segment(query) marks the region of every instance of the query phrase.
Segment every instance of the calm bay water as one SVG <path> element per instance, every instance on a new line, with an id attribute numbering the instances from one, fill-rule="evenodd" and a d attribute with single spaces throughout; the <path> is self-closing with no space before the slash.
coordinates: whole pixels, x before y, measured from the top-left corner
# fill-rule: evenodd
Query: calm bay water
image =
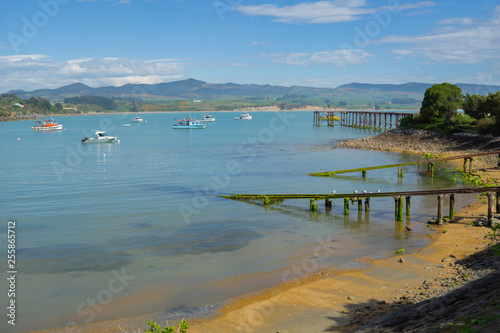
<path id="1" fill-rule="evenodd" d="M 308 274 L 322 267 L 337 265 L 365 255 L 384 254 L 402 247 L 420 246 L 425 243 L 426 222 L 435 212 L 435 198 L 413 198 L 412 203 L 412 234 L 405 233 L 394 222 L 394 203 L 392 198 L 372 200 L 370 216 L 358 215 L 356 206 L 352 206 L 350 217 L 343 217 L 342 202 L 334 201 L 333 212 L 326 212 L 320 202 L 318 213 L 309 213 L 309 200 L 291 201 L 267 208 L 258 205 L 221 199 L 216 194 L 248 193 L 350 193 L 355 190 L 389 191 L 456 186 L 445 177 L 431 178 L 417 174 L 416 167 L 407 169 L 403 180 L 399 180 L 394 169 L 369 171 L 366 180 L 354 174 L 333 178 L 314 178 L 306 174 L 312 172 L 405 162 L 419 157 L 390 153 L 334 148 L 339 140 L 372 136 L 375 132 L 341 127 L 312 127 L 313 112 L 254 112 L 252 121 L 235 121 L 236 113 L 213 113 L 217 120 L 202 130 L 172 130 L 173 119 L 187 116 L 181 113 L 141 114 L 147 123 L 125 126 L 135 115 L 111 115 L 56 118 L 66 130 L 55 133 L 32 132 L 32 121 L 0 123 L 0 159 L 2 246 L 6 250 L 7 221 L 16 219 L 17 251 L 17 324 L 15 328 L 6 323 L 5 306 L 0 331 L 52 328 L 166 311 L 170 309 L 200 307 L 276 284 L 287 278 Z M 89 146 L 81 144 L 79 140 L 102 128 L 120 139 L 120 143 Z M 6 279 L 0 286 L 2 304 L 8 304 Z M 300 273 L 289 274 L 291 267 L 301 267 Z M 321 249 L 319 256 L 312 256 L 319 245 Z"/>

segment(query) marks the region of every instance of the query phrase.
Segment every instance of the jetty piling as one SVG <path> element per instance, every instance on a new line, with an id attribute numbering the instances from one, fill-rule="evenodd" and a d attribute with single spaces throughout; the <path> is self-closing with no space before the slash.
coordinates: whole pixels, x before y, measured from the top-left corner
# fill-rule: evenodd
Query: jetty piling
<path id="1" fill-rule="evenodd" d="M 443 199 L 444 195 L 443 194 L 439 194 L 437 195 L 438 203 L 437 222 L 437 224 L 443 224 Z"/>
<path id="2" fill-rule="evenodd" d="M 405 198 L 406 204 L 406 216 L 409 217 L 410 217 L 411 207 L 411 198 L 410 196 L 406 196 Z"/>
<path id="3" fill-rule="evenodd" d="M 346 110 L 342 111 L 314 111 L 313 126 L 320 126 L 325 125 L 333 127 L 337 123 L 342 126 L 366 129 L 371 129 L 379 131 L 392 129 L 393 128 L 398 128 L 400 119 L 410 116 L 414 116 L 410 113 L 402 112 L 368 111 L 348 111 Z"/>
<path id="4" fill-rule="evenodd" d="M 487 193 L 488 199 L 488 208 L 487 212 L 488 226 L 491 227 L 493 226 L 493 212 L 494 198 L 494 194 L 493 192 L 489 192 Z"/>

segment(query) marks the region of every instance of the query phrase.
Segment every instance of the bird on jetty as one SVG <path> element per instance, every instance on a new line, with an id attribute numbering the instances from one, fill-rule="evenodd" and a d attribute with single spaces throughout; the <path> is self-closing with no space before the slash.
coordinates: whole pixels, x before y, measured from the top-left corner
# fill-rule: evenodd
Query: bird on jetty
<path id="1" fill-rule="evenodd" d="M 354 193 L 357 193 L 359 191 L 355 190 Z"/>
<path id="2" fill-rule="evenodd" d="M 378 188 L 377 193 L 380 193 L 382 191 L 379 189 Z"/>
<path id="3" fill-rule="evenodd" d="M 333 190 L 332 193 L 335 194 L 335 190 Z"/>
<path id="4" fill-rule="evenodd" d="M 367 191 L 365 190 L 363 190 L 363 193 L 367 193 Z"/>

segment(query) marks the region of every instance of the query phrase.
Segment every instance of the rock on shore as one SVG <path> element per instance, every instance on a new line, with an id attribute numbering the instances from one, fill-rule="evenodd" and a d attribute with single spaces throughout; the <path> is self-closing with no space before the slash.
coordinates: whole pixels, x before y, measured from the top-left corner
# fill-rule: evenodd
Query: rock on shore
<path id="1" fill-rule="evenodd" d="M 398 128 L 378 135 L 373 137 L 345 141 L 340 144 L 343 147 L 362 149 L 368 149 L 384 151 L 394 151 L 413 152 L 417 153 L 424 152 L 434 154 L 440 154 L 450 152 L 458 152 L 464 154 L 474 151 L 495 150 L 500 149 L 500 138 L 496 138 L 491 136 L 486 136 L 470 133 L 458 133 L 450 135 L 444 135 L 436 132 L 414 129 L 400 129 Z"/>

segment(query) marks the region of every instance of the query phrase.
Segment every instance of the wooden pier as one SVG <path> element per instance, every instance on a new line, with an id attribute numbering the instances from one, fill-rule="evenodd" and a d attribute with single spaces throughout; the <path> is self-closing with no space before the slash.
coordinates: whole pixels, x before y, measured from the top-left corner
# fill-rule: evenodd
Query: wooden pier
<path id="1" fill-rule="evenodd" d="M 310 199 L 310 211 L 317 211 L 317 205 L 315 201 L 324 200 L 325 209 L 331 210 L 332 206 L 332 199 L 343 199 L 343 211 L 344 215 L 349 215 L 349 200 L 353 204 L 357 202 L 359 211 L 363 211 L 363 199 L 364 203 L 365 212 L 370 212 L 370 198 L 393 197 L 395 202 L 395 217 L 396 221 L 403 221 L 403 215 L 410 216 L 411 204 L 411 197 L 416 196 L 425 196 L 432 195 L 437 197 L 438 204 L 437 215 L 437 223 L 442 224 L 444 219 L 443 214 L 443 201 L 446 196 L 450 196 L 450 203 L 449 218 L 453 218 L 455 211 L 455 194 L 480 193 L 485 193 L 488 197 L 488 210 L 487 217 L 490 228 L 492 224 L 494 205 L 496 213 L 500 213 L 500 187 L 481 187 L 476 188 L 441 189 L 433 190 L 408 191 L 392 192 L 363 193 L 323 194 L 241 194 L 221 195 L 220 197 L 227 199 L 243 201 L 259 201 L 266 205 L 281 203 L 285 200 L 294 199 Z M 403 213 L 406 207 L 406 214 Z"/>
<path id="2" fill-rule="evenodd" d="M 403 166 L 426 164 L 428 165 L 428 171 L 431 176 L 434 172 L 434 163 L 462 159 L 464 160 L 463 171 L 466 172 L 472 173 L 473 166 L 473 158 L 478 157 L 492 155 L 498 155 L 498 167 L 500 167 L 500 151 L 489 151 L 491 152 L 486 152 L 471 154 L 459 155 L 425 160 L 402 163 L 393 164 L 377 166 L 348 169 L 341 170 L 320 172 L 311 173 L 308 175 L 319 177 L 329 177 L 340 174 L 357 172 L 361 172 L 363 177 L 366 177 L 367 171 L 370 170 L 375 170 L 389 168 L 398 168 L 398 175 L 403 176 Z M 467 169 L 467 161 L 469 161 L 468 170 Z"/>
<path id="3" fill-rule="evenodd" d="M 314 115 L 313 126 L 321 126 L 325 125 L 329 126 L 333 126 L 337 123 L 342 126 L 366 129 L 372 129 L 381 131 L 384 130 L 388 130 L 398 127 L 400 119 L 414 115 L 406 112 L 366 111 L 314 111 Z"/>

